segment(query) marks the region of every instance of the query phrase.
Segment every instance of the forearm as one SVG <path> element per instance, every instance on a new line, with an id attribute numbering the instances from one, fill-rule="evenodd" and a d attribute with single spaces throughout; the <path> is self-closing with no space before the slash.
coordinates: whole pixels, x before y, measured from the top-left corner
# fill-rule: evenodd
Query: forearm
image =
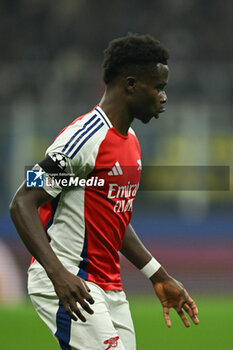
<path id="1" fill-rule="evenodd" d="M 171 327 L 171 321 L 169 315 L 170 308 L 175 308 L 186 327 L 190 327 L 190 324 L 183 312 L 182 308 L 188 313 L 195 325 L 196 324 L 200 323 L 196 316 L 198 312 L 195 302 L 190 297 L 185 289 L 184 289 L 182 284 L 170 276 L 162 266 L 157 270 L 155 267 L 156 272 L 152 275 L 150 275 L 150 279 L 153 285 L 155 291 L 162 305 L 165 321 L 168 327 Z M 129 225 L 126 231 L 122 246 L 121 253 L 140 270 L 145 267 L 149 263 L 153 271 L 153 260 L 152 256 L 142 243 L 136 234 L 131 225 Z"/>
<path id="2" fill-rule="evenodd" d="M 132 224 L 129 224 L 126 230 L 122 245 L 121 252 L 131 263 L 139 269 L 141 269 L 151 260 L 152 256 L 151 254 L 146 248 L 140 240 L 136 233 L 131 225 Z"/>
<path id="3" fill-rule="evenodd" d="M 13 200 L 10 207 L 10 211 L 11 217 L 19 234 L 21 238 L 28 250 L 35 258 L 44 268 L 49 276 L 58 273 L 63 267 L 63 266 L 51 248 L 49 243 L 38 213 L 38 208 L 36 204 L 23 196 L 17 196 Z"/>
<path id="4" fill-rule="evenodd" d="M 143 244 L 139 238 L 131 225 L 128 225 L 122 245 L 121 253 L 135 266 L 140 270 L 151 261 L 152 257 L 151 253 L 148 250 Z M 164 268 L 161 266 L 150 278 L 151 281 L 154 285 L 154 283 L 163 281 L 170 278 L 170 277 Z"/>

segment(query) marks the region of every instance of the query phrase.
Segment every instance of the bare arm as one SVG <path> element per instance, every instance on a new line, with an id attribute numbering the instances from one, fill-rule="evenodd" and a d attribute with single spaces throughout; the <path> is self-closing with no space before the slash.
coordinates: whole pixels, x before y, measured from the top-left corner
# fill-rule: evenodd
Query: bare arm
<path id="1" fill-rule="evenodd" d="M 169 275 L 165 269 L 161 266 L 157 272 L 150 278 L 155 291 L 161 303 L 163 308 L 164 318 L 166 323 L 168 327 L 171 327 L 171 323 L 169 315 L 169 312 L 171 308 L 175 309 L 181 318 L 185 326 L 189 328 L 190 324 L 182 309 L 186 311 L 194 323 L 194 324 L 198 324 L 199 322 L 196 316 L 198 312 L 195 302 L 191 298 L 181 283 L 177 281 Z M 139 269 L 141 269 L 151 260 L 152 256 L 139 239 L 131 225 L 130 224 L 127 228 L 125 236 L 123 242 L 121 252 L 125 257 Z"/>
<path id="2" fill-rule="evenodd" d="M 77 320 L 77 318 L 74 313 L 83 321 L 86 320 L 78 308 L 76 302 L 78 301 L 85 310 L 90 313 L 94 313 L 93 312 L 85 300 L 92 304 L 94 301 L 88 292 L 89 290 L 84 281 L 80 278 L 67 271 L 58 258 L 52 249 L 49 243 L 38 213 L 38 208 L 43 204 L 49 201 L 53 198 L 47 192 L 42 189 L 30 189 L 25 187 L 25 181 L 16 193 L 10 205 L 10 215 L 21 238 L 29 251 L 44 268 L 48 276 L 51 280 L 54 286 L 55 290 L 65 309 L 72 319 Z"/>

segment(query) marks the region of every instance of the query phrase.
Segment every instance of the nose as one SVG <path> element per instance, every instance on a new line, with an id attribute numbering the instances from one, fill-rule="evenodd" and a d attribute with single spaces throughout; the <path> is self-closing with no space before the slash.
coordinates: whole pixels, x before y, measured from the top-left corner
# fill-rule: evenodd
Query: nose
<path id="1" fill-rule="evenodd" d="M 161 91 L 159 95 L 160 99 L 161 104 L 162 103 L 166 103 L 167 101 L 167 96 L 165 92 L 166 91 Z"/>

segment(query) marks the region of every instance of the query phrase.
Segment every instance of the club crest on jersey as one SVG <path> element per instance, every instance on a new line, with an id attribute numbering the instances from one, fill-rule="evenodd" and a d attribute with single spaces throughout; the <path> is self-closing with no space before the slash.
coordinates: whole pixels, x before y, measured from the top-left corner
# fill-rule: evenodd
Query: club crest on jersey
<path id="1" fill-rule="evenodd" d="M 118 161 L 117 161 L 114 166 L 113 166 L 111 171 L 108 172 L 108 175 L 111 176 L 116 176 L 123 175 L 123 172 Z"/>
<path id="2" fill-rule="evenodd" d="M 109 350 L 111 348 L 116 348 L 118 345 L 119 336 L 115 337 L 113 337 L 108 339 L 104 341 L 104 345 L 105 344 L 107 345 L 108 343 L 108 347 L 104 350 Z"/>

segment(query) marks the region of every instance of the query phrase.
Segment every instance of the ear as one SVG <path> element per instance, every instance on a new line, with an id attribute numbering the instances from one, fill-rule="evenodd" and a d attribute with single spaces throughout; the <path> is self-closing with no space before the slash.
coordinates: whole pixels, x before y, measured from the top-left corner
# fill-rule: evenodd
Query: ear
<path id="1" fill-rule="evenodd" d="M 125 85 L 126 91 L 129 94 L 135 93 L 134 92 L 136 84 L 136 77 L 132 76 L 128 76 L 127 78 L 126 76 L 126 87 Z"/>

